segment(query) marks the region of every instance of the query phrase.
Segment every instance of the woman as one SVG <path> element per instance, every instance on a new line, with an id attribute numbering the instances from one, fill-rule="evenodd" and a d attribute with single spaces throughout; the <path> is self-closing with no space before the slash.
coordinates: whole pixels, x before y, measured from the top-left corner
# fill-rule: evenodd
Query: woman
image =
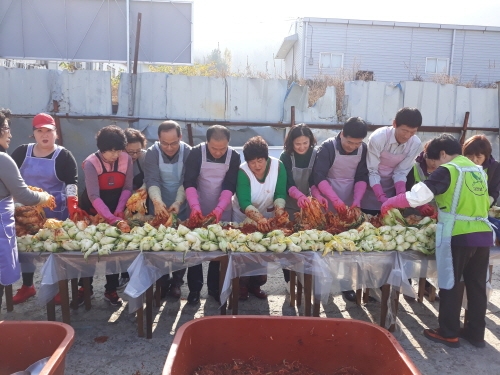
<path id="1" fill-rule="evenodd" d="M 125 131 L 125 135 L 127 140 L 127 144 L 125 150 L 132 160 L 133 166 L 133 190 L 134 192 L 139 189 L 145 189 L 144 180 L 144 171 L 143 167 L 145 159 L 146 150 L 145 149 L 147 142 L 146 138 L 138 129 L 128 128 Z M 125 288 L 129 281 L 129 275 L 127 271 L 121 274 L 118 287 L 119 290 Z"/>
<path id="2" fill-rule="evenodd" d="M 285 207 L 291 221 L 295 219 L 294 214 L 309 205 L 310 200 L 306 197 L 310 195 L 310 190 L 317 189 L 312 180 L 312 171 L 316 156 L 316 140 L 310 128 L 303 124 L 299 124 L 291 127 L 285 139 L 284 146 L 284 150 L 280 156 L 280 158 L 285 168 L 287 175 L 287 180 L 286 189 L 288 193 Z M 290 270 L 283 269 L 285 282 L 289 285 L 290 277 Z M 321 203 L 325 203 L 322 199 Z"/>
<path id="3" fill-rule="evenodd" d="M 17 248 L 14 217 L 14 199 L 18 202 L 25 205 L 35 205 L 42 204 L 48 201 L 51 196 L 46 192 L 37 192 L 29 190 L 23 179 L 15 162 L 6 152 L 12 137 L 10 130 L 9 121 L 10 111 L 6 109 L 0 109 L 0 220 L 0 306 L 2 299 L 4 285 L 10 285 L 17 281 L 20 273 Z"/>
<path id="4" fill-rule="evenodd" d="M 268 219 L 274 215 L 278 216 L 285 213 L 286 185 L 287 177 L 285 167 L 281 161 L 268 155 L 268 145 L 262 137 L 256 136 L 248 140 L 243 147 L 245 162 L 239 168 L 237 181 L 236 194 L 233 198 L 233 221 L 240 222 L 248 220 L 257 225 L 259 231 L 268 232 L 270 228 Z M 249 292 L 262 299 L 267 297 L 266 293 L 259 288 L 267 281 L 267 275 L 240 278 L 240 300 L 247 300 Z"/>
<path id="5" fill-rule="evenodd" d="M 127 141 L 124 131 L 116 125 L 110 125 L 101 129 L 96 136 L 98 152 L 93 153 L 84 160 L 83 167 L 85 178 L 85 189 L 82 194 L 80 205 L 86 212 L 93 215 L 98 214 L 109 224 L 114 225 L 123 218 L 126 202 L 132 193 L 133 183 L 133 166 L 131 157 L 125 152 Z M 115 306 L 122 306 L 122 300 L 116 292 L 119 283 L 119 274 L 106 275 L 106 281 L 104 299 L 108 301 Z M 78 294 L 78 304 L 82 305 L 84 301 L 84 291 L 82 286 Z"/>
<path id="6" fill-rule="evenodd" d="M 69 216 L 73 216 L 78 210 L 77 187 L 77 164 L 71 152 L 65 148 L 56 144 L 58 137 L 54 118 L 48 114 L 39 113 L 32 120 L 34 143 L 24 144 L 16 148 L 11 155 L 18 167 L 23 178 L 27 185 L 39 187 L 55 197 L 56 207 L 53 211 L 47 208 L 43 210 L 47 218 L 54 218 L 60 220 L 66 220 Z M 37 293 L 33 284 L 33 278 L 35 266 L 31 264 L 21 264 L 23 282 L 22 286 L 13 298 L 13 303 L 18 305 Z M 60 305 L 60 297 L 58 293 L 55 298 L 55 303 Z"/>
<path id="7" fill-rule="evenodd" d="M 488 139 L 483 135 L 475 135 L 465 141 L 462 150 L 462 154 L 476 164 L 482 166 L 486 173 L 488 178 L 488 192 L 490 200 L 490 206 L 493 206 L 496 202 L 499 196 L 500 188 L 500 164 L 495 160 L 491 154 L 492 152 L 492 146 Z"/>

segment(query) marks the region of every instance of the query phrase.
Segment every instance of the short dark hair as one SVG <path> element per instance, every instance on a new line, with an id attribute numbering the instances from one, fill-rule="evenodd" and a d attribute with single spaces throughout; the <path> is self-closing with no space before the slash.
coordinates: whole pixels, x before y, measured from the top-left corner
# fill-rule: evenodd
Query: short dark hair
<path id="1" fill-rule="evenodd" d="M 467 156 L 468 155 L 478 155 L 483 154 L 488 160 L 491 155 L 492 151 L 492 147 L 490 142 L 485 135 L 475 135 L 465 141 L 462 150 L 463 155 Z"/>
<path id="2" fill-rule="evenodd" d="M 145 136 L 139 130 L 132 128 L 127 128 L 125 131 L 125 135 L 127 139 L 127 143 L 133 143 L 138 142 L 140 143 L 142 148 L 146 147 L 147 141 L 147 140 Z"/>
<path id="3" fill-rule="evenodd" d="M 8 109 L 0 108 L 0 136 L 3 136 L 7 130 L 7 129 L 10 125 L 10 119 L 11 111 Z M 4 125 L 6 119 L 7 121 L 7 126 Z"/>
<path id="4" fill-rule="evenodd" d="M 224 126 L 220 125 L 212 125 L 207 129 L 206 136 L 206 141 L 209 142 L 213 137 L 215 141 L 225 140 L 230 141 L 230 132 L 228 128 Z"/>
<path id="5" fill-rule="evenodd" d="M 284 150 L 287 154 L 291 154 L 294 150 L 294 143 L 293 145 L 294 140 L 301 136 L 309 137 L 310 143 L 310 147 L 314 147 L 317 143 L 317 142 L 310 128 L 306 124 L 302 123 L 298 124 L 292 126 L 289 131 L 285 139 L 284 144 Z"/>
<path id="6" fill-rule="evenodd" d="M 368 128 L 368 124 L 362 118 L 358 117 L 350 117 L 344 124 L 342 129 L 342 133 L 344 137 L 349 137 L 361 139 L 365 138 L 367 136 Z"/>
<path id="7" fill-rule="evenodd" d="M 428 144 L 426 148 L 426 157 L 432 160 L 436 160 L 440 159 L 440 152 L 443 151 L 448 155 L 452 155 L 461 154 L 461 146 L 458 140 L 450 134 L 444 133 L 432 139 Z"/>
<path id="8" fill-rule="evenodd" d="M 115 125 L 109 125 L 99 130 L 96 136 L 97 143 L 97 147 L 101 153 L 104 152 L 114 150 L 125 150 L 126 145 L 127 141 L 124 131 L 119 127 Z"/>
<path id="9" fill-rule="evenodd" d="M 180 125 L 175 121 L 171 120 L 169 120 L 162 122 L 158 127 L 158 137 L 162 136 L 161 135 L 161 132 L 167 132 L 171 130 L 175 129 L 179 138 L 182 134 Z"/>
<path id="10" fill-rule="evenodd" d="M 400 126 L 405 125 L 411 128 L 419 128 L 422 124 L 422 116 L 420 112 L 417 108 L 405 107 L 400 109 L 397 113 L 395 117 L 396 127 Z"/>
<path id="11" fill-rule="evenodd" d="M 260 158 L 264 158 L 267 160 L 269 156 L 268 153 L 268 146 L 266 141 L 260 136 L 256 136 L 251 138 L 244 144 L 243 149 L 244 158 L 246 162 L 252 161 L 252 160 Z"/>

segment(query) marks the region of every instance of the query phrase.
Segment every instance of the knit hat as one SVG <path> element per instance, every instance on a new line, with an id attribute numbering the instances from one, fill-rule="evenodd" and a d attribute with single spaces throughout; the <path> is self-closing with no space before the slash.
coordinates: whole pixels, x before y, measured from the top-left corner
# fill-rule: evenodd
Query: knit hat
<path id="1" fill-rule="evenodd" d="M 32 124 L 34 129 L 47 128 L 52 130 L 56 130 L 55 122 L 54 118 L 51 116 L 45 113 L 38 113 L 33 119 Z"/>

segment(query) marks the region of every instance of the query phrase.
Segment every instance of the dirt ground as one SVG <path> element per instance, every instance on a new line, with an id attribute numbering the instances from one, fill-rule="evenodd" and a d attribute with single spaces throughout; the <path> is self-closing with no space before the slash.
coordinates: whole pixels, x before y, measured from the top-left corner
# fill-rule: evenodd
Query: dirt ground
<path id="1" fill-rule="evenodd" d="M 149 340 L 137 336 L 135 318 L 129 314 L 126 304 L 120 309 L 113 308 L 103 298 L 105 278 L 101 277 L 94 280 L 95 297 L 90 311 L 85 311 L 83 305 L 78 311 L 72 311 L 71 323 L 76 332 L 75 341 L 67 357 L 65 374 L 153 375 L 161 374 L 167 354 L 176 331 L 181 325 L 193 319 L 219 314 L 218 305 L 211 297 L 207 297 L 206 286 L 202 291 L 201 305 L 192 306 L 185 303 L 188 292 L 187 285 L 182 286 L 182 298 L 176 302 L 169 297 L 153 310 L 154 319 L 153 338 Z M 477 349 L 462 339 L 460 348 L 452 349 L 428 340 L 422 335 L 422 329 L 437 327 L 437 311 L 439 302 L 407 303 L 401 296 L 398 329 L 395 336 L 422 373 L 426 375 L 461 374 L 500 374 L 500 269 L 495 267 L 492 280 L 494 290 L 488 306 L 486 321 L 486 349 Z M 267 284 L 263 288 L 269 295 L 268 300 L 259 300 L 252 296 L 248 300 L 239 304 L 240 315 L 303 316 L 303 308 L 293 308 L 289 306 L 289 299 L 281 272 L 269 276 Z M 342 296 L 331 296 L 327 304 L 321 307 L 321 318 L 355 319 L 377 323 L 380 315 L 380 302 L 373 302 L 360 306 L 345 301 Z M 46 320 L 45 307 L 37 304 L 33 298 L 24 304 L 15 306 L 14 312 L 7 313 L 4 302 L 0 311 L 0 320 Z M 106 335 L 107 341 L 100 343 L 93 339 Z M 34 278 L 36 286 L 41 282 L 37 273 Z M 59 307 L 56 316 L 61 319 Z M 20 287 L 20 281 L 13 288 Z"/>

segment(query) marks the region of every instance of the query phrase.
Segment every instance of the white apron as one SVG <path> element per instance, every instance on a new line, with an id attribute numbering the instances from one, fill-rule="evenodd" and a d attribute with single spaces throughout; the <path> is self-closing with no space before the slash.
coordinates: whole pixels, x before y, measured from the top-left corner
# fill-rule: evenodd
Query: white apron
<path id="1" fill-rule="evenodd" d="M 402 154 L 393 154 L 385 149 L 389 147 L 390 131 L 391 127 L 388 127 L 386 133 L 388 139 L 380 156 L 380 163 L 378 168 L 378 172 L 380 177 L 380 183 L 387 198 L 393 197 L 396 195 L 393 178 L 393 174 L 395 169 L 406 157 L 413 141 L 413 137 L 408 141 L 405 150 Z M 380 210 L 382 203 L 378 201 L 373 189 L 369 185 L 361 202 L 361 208 L 369 210 Z"/>
<path id="2" fill-rule="evenodd" d="M 180 146 L 178 158 L 178 162 L 174 163 L 166 163 L 163 161 L 162 152 L 158 142 L 155 142 L 155 147 L 158 151 L 159 155 L 159 161 L 158 159 L 161 182 L 160 188 L 163 202 L 166 204 L 167 208 L 171 206 L 174 202 L 179 188 L 182 184 L 182 174 L 184 163 L 183 159 L 184 157 L 185 143 L 180 141 Z M 178 217 L 182 221 L 187 219 L 187 206 L 185 200 L 180 207 Z"/>
<path id="3" fill-rule="evenodd" d="M 230 162 L 233 150 L 231 147 L 228 147 L 225 163 L 220 163 L 208 162 L 206 156 L 206 143 L 201 143 L 202 158 L 202 162 L 199 176 L 197 182 L 197 189 L 201 208 L 203 216 L 206 216 L 212 212 L 217 206 L 222 190 L 222 184 L 230 165 Z M 231 221 L 231 205 L 227 206 L 222 215 L 221 220 L 227 222 Z"/>
<path id="4" fill-rule="evenodd" d="M 484 178 L 487 187 L 487 177 L 482 167 L 461 167 L 451 162 L 449 163 L 458 170 L 459 174 L 454 192 L 450 212 L 444 212 L 438 208 L 438 223 L 436 227 L 436 259 L 438 275 L 438 286 L 442 289 L 452 289 L 455 281 L 454 276 L 453 263 L 451 247 L 452 233 L 454 225 L 456 220 L 467 221 L 483 221 L 492 229 L 491 224 L 486 217 L 473 217 L 460 215 L 456 214 L 456 210 L 460 196 L 465 172 L 479 172 Z"/>
<path id="5" fill-rule="evenodd" d="M 337 195 L 347 206 L 352 206 L 353 198 L 356 169 L 361 160 L 362 154 L 362 144 L 358 149 L 358 153 L 355 155 L 341 155 L 338 151 L 336 145 L 336 140 L 334 140 L 335 159 L 327 175 L 327 179 L 332 187 L 332 188 Z M 336 212 L 331 202 L 328 199 L 329 205 L 329 211 Z"/>
<path id="6" fill-rule="evenodd" d="M 239 167 L 246 173 L 249 178 L 251 187 L 251 201 L 253 206 L 257 208 L 262 215 L 266 218 L 271 218 L 274 214 L 274 197 L 279 171 L 279 160 L 273 157 L 269 157 L 271 161 L 268 173 L 264 182 L 260 183 L 248 166 L 246 162 Z M 241 210 L 238 200 L 235 194 L 232 201 L 233 205 L 233 221 L 240 223 L 244 221 L 247 217 Z"/>
<path id="7" fill-rule="evenodd" d="M 292 173 L 294 181 L 296 186 L 304 195 L 308 196 L 310 195 L 309 178 L 312 172 L 313 166 L 316 158 L 317 150 L 315 147 L 312 152 L 308 167 L 306 168 L 300 168 L 296 167 L 295 162 L 295 158 L 293 153 L 291 154 L 292 168 Z M 286 203 L 285 207 L 289 215 L 289 220 L 294 220 L 294 213 L 299 212 L 300 210 L 295 199 L 287 195 Z"/>

